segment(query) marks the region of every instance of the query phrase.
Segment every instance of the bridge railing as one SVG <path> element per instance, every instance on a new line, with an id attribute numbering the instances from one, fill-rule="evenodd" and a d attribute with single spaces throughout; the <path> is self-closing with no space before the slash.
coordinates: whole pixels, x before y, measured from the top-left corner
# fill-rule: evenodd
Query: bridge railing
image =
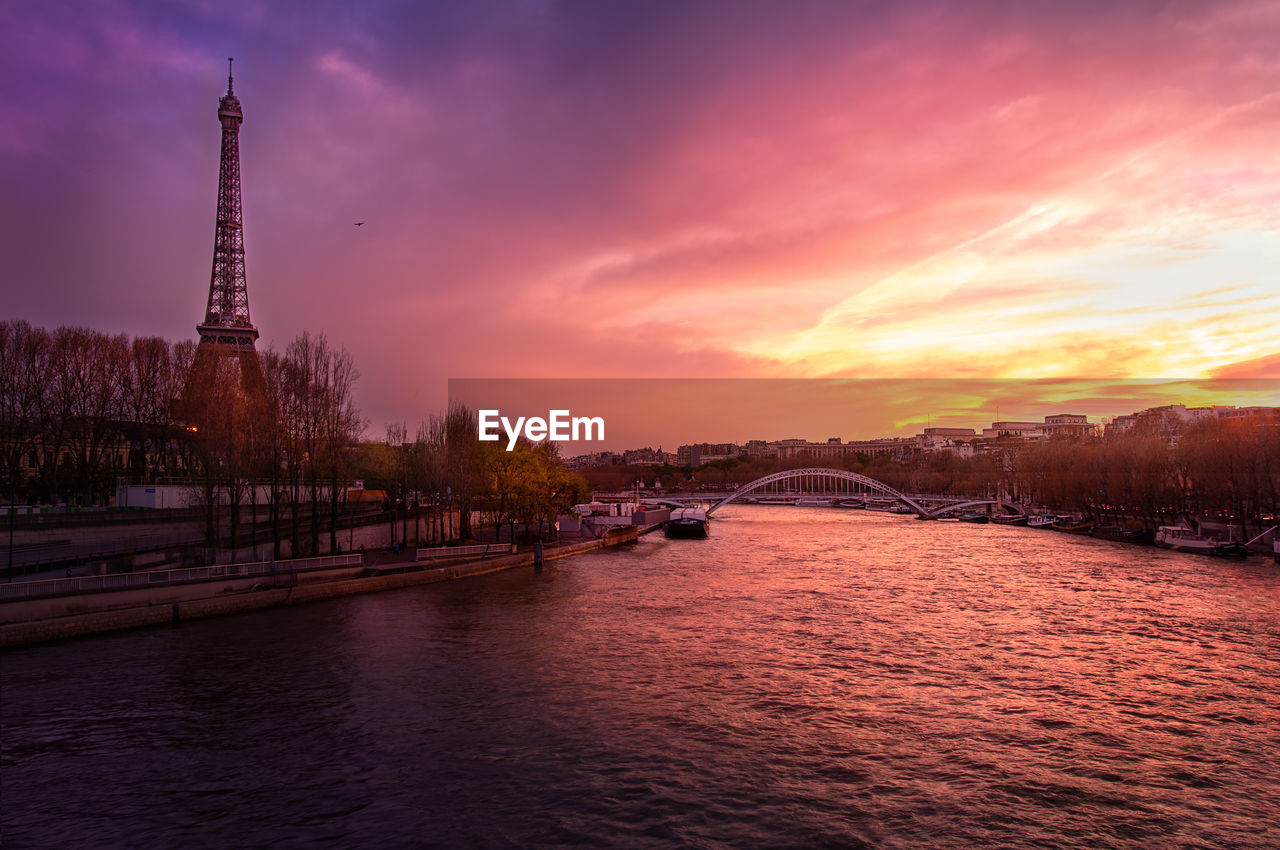
<path id="1" fill-rule="evenodd" d="M 346 566 L 359 566 L 363 564 L 363 553 L 344 554 L 284 561 L 269 561 L 213 566 L 46 580 L 13 582 L 0 585 L 0 602 L 43 597 L 115 591 L 245 577 L 307 571 Z"/>

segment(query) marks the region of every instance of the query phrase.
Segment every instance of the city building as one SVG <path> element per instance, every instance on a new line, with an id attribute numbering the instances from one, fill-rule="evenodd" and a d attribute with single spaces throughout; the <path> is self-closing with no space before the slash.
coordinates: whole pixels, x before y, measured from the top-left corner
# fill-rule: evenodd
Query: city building
<path id="1" fill-rule="evenodd" d="M 1020 421 L 999 421 L 992 423 L 990 427 L 983 429 L 981 436 L 985 439 L 994 439 L 1004 437 L 1025 438 L 1043 436 L 1043 423 Z"/>
<path id="2" fill-rule="evenodd" d="M 1164 438 L 1173 446 L 1186 427 L 1202 421 L 1263 415 L 1280 416 L 1280 407 L 1239 407 L 1228 405 L 1194 408 L 1175 403 L 1118 416 L 1102 429 L 1083 414 L 1066 413 L 1049 415 L 1039 422 L 1006 420 L 993 422 L 979 433 L 972 428 L 927 427 L 917 436 L 845 441 L 836 436 L 820 442 L 794 437 L 773 441 L 751 440 L 741 445 L 730 443 L 702 443 L 682 445 L 675 454 L 649 449 L 631 450 L 620 456 L 604 453 L 571 459 L 571 466 L 587 466 L 610 462 L 638 464 L 667 462 L 695 468 L 714 461 L 735 458 L 755 459 L 772 456 L 782 459 L 810 458 L 819 461 L 856 455 L 881 456 L 903 459 L 915 453 L 950 452 L 962 457 L 972 456 L 976 452 L 1001 452 L 1006 454 L 1020 443 L 1050 440 L 1077 440 L 1099 437 L 1112 438 L 1139 428 Z"/>
<path id="3" fill-rule="evenodd" d="M 1135 413 L 1117 417 L 1104 428 L 1104 438 L 1114 438 L 1130 432 L 1159 437 L 1172 446 L 1176 446 L 1183 432 L 1197 423 L 1222 419 L 1236 419 L 1259 415 L 1280 416 L 1280 407 L 1219 405 L 1189 408 L 1182 403 L 1149 408 Z"/>
<path id="4" fill-rule="evenodd" d="M 786 440 L 777 444 L 776 454 L 779 459 L 797 458 L 801 457 L 822 458 L 842 457 L 861 454 L 870 456 L 881 455 L 901 457 L 911 453 L 918 446 L 916 438 L 884 438 L 886 439 L 844 442 L 830 440 L 822 443 L 797 440 Z"/>
<path id="5" fill-rule="evenodd" d="M 1050 439 L 1059 439 L 1063 438 L 1076 439 L 1097 436 L 1097 426 L 1088 422 L 1087 416 L 1078 414 L 1059 414 L 1045 417 L 1043 432 Z"/>
<path id="6" fill-rule="evenodd" d="M 741 456 L 742 452 L 739 446 L 733 443 L 700 443 L 680 446 L 677 452 L 676 465 L 695 467 L 708 463 L 729 459 L 735 459 Z"/>

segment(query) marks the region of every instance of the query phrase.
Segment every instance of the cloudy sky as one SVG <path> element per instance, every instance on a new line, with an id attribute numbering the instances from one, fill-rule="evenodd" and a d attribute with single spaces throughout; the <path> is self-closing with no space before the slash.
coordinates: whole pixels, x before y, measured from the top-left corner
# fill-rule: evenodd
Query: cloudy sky
<path id="1" fill-rule="evenodd" d="M 1280 2 L 711 2 L 189 2 L 9 3 L 0 8 L 0 190 L 4 318 L 191 339 L 208 295 L 226 56 L 235 56 L 235 90 L 246 114 L 240 135 L 250 308 L 264 345 L 282 348 L 301 330 L 322 331 L 352 352 L 362 375 L 357 398 L 372 423 L 419 419 L 444 403 L 448 378 L 745 377 L 1178 378 L 1276 376 L 1280 371 L 1280 155 Z"/>

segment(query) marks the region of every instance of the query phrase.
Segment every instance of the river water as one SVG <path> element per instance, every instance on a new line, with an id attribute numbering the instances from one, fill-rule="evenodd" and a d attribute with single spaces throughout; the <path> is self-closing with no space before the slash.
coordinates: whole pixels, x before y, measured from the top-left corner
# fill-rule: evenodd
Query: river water
<path id="1" fill-rule="evenodd" d="M 665 540 L 654 534 L 625 550 L 550 562 L 541 576 L 527 570 L 264 612 L 11 650 L 3 654 L 3 846 L 8 847 L 179 846 L 580 847 L 1277 846 L 1280 838 L 1280 571 L 1267 559 L 1227 562 L 1033 530 L 938 522 L 856 511 L 734 505 L 718 513 L 708 541 Z"/>

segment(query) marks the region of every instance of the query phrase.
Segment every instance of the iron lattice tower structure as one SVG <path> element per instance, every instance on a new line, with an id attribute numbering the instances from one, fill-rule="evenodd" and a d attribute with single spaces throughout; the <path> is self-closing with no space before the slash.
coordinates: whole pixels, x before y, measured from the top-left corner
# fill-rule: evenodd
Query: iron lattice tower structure
<path id="1" fill-rule="evenodd" d="M 219 101 L 218 115 L 222 131 L 213 263 L 207 307 L 204 320 L 197 328 L 202 344 L 210 343 L 236 350 L 253 350 L 259 334 L 250 319 L 245 268 L 238 132 L 243 119 L 240 102 L 234 93 L 229 59 L 228 92 Z"/>
<path id="2" fill-rule="evenodd" d="M 228 91 L 219 101 L 218 117 L 222 128 L 214 250 L 207 306 L 203 321 L 197 325 L 199 340 L 196 363 L 197 376 L 213 367 L 211 361 L 230 356 L 239 361 L 243 388 L 252 392 L 261 386 L 261 372 L 255 345 L 259 333 L 250 320 L 245 265 L 238 132 L 243 119 L 240 101 L 234 94 L 230 60 L 229 58 Z"/>

